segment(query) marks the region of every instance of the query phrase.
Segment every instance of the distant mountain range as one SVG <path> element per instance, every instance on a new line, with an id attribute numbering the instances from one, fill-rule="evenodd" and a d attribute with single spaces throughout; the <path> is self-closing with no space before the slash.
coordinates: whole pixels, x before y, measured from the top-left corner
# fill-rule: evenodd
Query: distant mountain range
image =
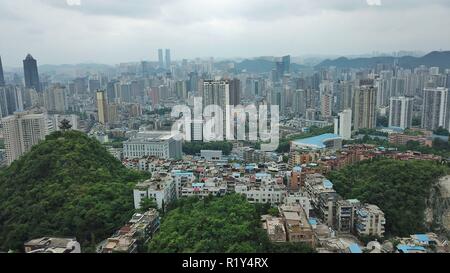
<path id="1" fill-rule="evenodd" d="M 267 73 L 272 71 L 275 67 L 275 62 L 270 60 L 259 58 L 255 59 L 247 59 L 239 63 L 235 63 L 235 69 L 238 71 L 242 71 L 244 70 L 251 73 Z M 296 71 L 302 69 L 307 67 L 305 66 L 295 63 L 291 63 L 291 70 Z"/>
<path id="2" fill-rule="evenodd" d="M 328 67 L 332 66 L 340 68 L 368 68 L 373 67 L 379 64 L 393 64 L 397 60 L 400 67 L 406 68 L 415 68 L 421 65 L 424 65 L 430 67 L 439 67 L 442 69 L 450 69 L 450 51 L 435 51 L 421 57 L 415 57 L 407 56 L 398 58 L 394 57 L 383 57 L 361 58 L 350 59 L 345 57 L 343 57 L 333 60 L 326 60 L 316 66 L 317 67 Z"/>

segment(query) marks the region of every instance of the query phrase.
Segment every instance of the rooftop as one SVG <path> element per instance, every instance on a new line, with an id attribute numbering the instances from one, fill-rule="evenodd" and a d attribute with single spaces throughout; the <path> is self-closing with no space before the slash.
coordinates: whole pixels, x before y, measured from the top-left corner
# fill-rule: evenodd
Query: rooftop
<path id="1" fill-rule="evenodd" d="M 294 144 L 302 146 L 306 146 L 308 147 L 321 149 L 326 148 L 325 142 L 326 142 L 331 140 L 342 139 L 339 135 L 333 134 L 323 134 L 318 136 L 302 139 L 300 139 L 293 141 Z"/>

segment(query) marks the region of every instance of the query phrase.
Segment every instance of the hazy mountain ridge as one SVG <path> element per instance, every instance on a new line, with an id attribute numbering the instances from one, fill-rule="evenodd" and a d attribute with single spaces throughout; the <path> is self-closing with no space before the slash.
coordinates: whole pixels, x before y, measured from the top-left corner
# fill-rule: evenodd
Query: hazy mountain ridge
<path id="1" fill-rule="evenodd" d="M 373 67 L 379 64 L 393 64 L 397 59 L 399 66 L 406 68 L 414 68 L 423 65 L 430 67 L 439 67 L 442 69 L 446 69 L 450 68 L 450 51 L 434 51 L 422 57 L 416 57 L 406 56 L 398 58 L 396 57 L 383 57 L 361 58 L 350 59 L 345 57 L 341 57 L 337 59 L 331 60 L 326 60 L 315 67 L 330 67 L 332 66 L 340 68 L 368 68 Z"/>

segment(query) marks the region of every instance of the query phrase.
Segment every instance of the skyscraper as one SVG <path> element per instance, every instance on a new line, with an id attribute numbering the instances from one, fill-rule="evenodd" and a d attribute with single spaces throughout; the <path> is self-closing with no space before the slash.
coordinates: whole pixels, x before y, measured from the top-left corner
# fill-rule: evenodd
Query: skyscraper
<path id="1" fill-rule="evenodd" d="M 67 95 L 65 86 L 59 85 L 60 84 L 56 84 L 48 88 L 44 91 L 44 102 L 45 108 L 49 111 L 61 113 L 64 113 L 68 108 Z"/>
<path id="2" fill-rule="evenodd" d="M 8 165 L 25 153 L 31 150 L 32 146 L 36 145 L 40 141 L 45 139 L 45 136 L 49 134 L 49 128 L 46 116 L 45 114 L 37 114 L 25 112 L 20 112 L 2 119 L 3 129 L 3 133 L 5 141 L 6 155 Z"/>
<path id="3" fill-rule="evenodd" d="M 18 87 L 10 85 L 3 87 L 5 89 L 6 101 L 6 103 L 9 116 L 10 115 L 14 114 L 14 112 L 19 111 L 23 111 L 23 102 L 21 89 Z"/>
<path id="4" fill-rule="evenodd" d="M 5 85 L 4 76 L 1 57 L 0 55 L 0 87 Z"/>
<path id="5" fill-rule="evenodd" d="M 288 56 L 284 56 L 282 57 L 283 71 L 283 76 L 284 74 L 288 74 L 290 73 L 291 59 L 290 55 L 286 55 Z"/>
<path id="6" fill-rule="evenodd" d="M 160 68 L 164 68 L 164 62 L 163 53 L 163 49 L 158 49 L 158 56 L 159 66 Z"/>
<path id="7" fill-rule="evenodd" d="M 441 127 L 449 129 L 450 127 L 450 119 L 449 115 L 450 107 L 449 92 L 447 88 L 437 87 L 439 88 L 425 88 L 424 91 L 423 109 L 422 118 L 422 127 L 429 130 L 435 130 Z"/>
<path id="8" fill-rule="evenodd" d="M 99 123 L 103 124 L 103 125 L 107 123 L 108 122 L 107 107 L 107 103 L 106 92 L 104 91 L 97 91 L 96 96 L 97 100 L 98 118 Z"/>
<path id="9" fill-rule="evenodd" d="M 377 92 L 377 88 L 373 86 L 373 81 L 361 81 L 360 86 L 355 88 L 354 103 L 354 107 L 353 111 L 354 115 L 354 129 L 357 130 L 365 128 L 371 129 L 376 127 L 376 106 Z"/>
<path id="10" fill-rule="evenodd" d="M 339 113 L 339 117 L 335 119 L 335 134 L 339 135 L 340 136 L 345 140 L 350 140 L 352 131 L 351 132 L 352 126 L 352 110 L 350 109 L 345 109 L 343 112 Z"/>
<path id="11" fill-rule="evenodd" d="M 221 107 L 225 111 L 226 107 L 230 101 L 230 85 L 229 81 L 223 80 L 218 81 L 212 80 L 205 80 L 203 84 L 203 104 L 205 107 L 209 105 L 217 105 Z"/>
<path id="12" fill-rule="evenodd" d="M 170 49 L 166 49 L 165 54 L 165 60 L 166 68 L 169 69 L 170 69 L 171 63 L 171 56 Z"/>
<path id="13" fill-rule="evenodd" d="M 229 104 L 235 106 L 240 105 L 241 103 L 241 83 L 239 79 L 233 79 L 229 81 L 230 96 L 229 94 L 230 99 Z"/>
<path id="14" fill-rule="evenodd" d="M 389 127 L 398 127 L 404 129 L 411 128 L 412 124 L 413 112 L 413 107 L 414 99 L 409 97 L 392 97 L 390 100 L 390 108 L 389 123 Z"/>
<path id="15" fill-rule="evenodd" d="M 297 90 L 296 90 L 293 95 L 293 112 L 298 116 L 304 116 L 306 111 L 307 105 L 306 91 L 301 89 Z"/>
<path id="16" fill-rule="evenodd" d="M 24 76 L 25 80 L 25 87 L 28 88 L 32 88 L 39 92 L 41 91 L 38 70 L 37 66 L 37 62 L 29 53 L 23 61 Z"/>

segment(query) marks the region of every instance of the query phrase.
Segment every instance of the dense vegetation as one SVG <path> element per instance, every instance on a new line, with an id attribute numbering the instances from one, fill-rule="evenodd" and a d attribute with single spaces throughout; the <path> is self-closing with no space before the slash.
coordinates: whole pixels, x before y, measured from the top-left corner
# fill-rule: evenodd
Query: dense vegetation
<path id="1" fill-rule="evenodd" d="M 187 154 L 188 155 L 195 155 L 200 154 L 201 150 L 222 150 L 224 155 L 230 155 L 231 152 L 233 147 L 232 143 L 224 141 L 220 142 L 204 142 L 195 141 L 191 142 L 184 142 L 183 145 L 183 153 Z"/>
<path id="2" fill-rule="evenodd" d="M 449 136 L 450 134 L 448 130 L 442 127 L 440 127 L 434 131 L 434 134 L 444 136 Z"/>
<path id="3" fill-rule="evenodd" d="M 280 142 L 279 146 L 277 150 L 278 153 L 285 153 L 290 151 L 290 142 L 295 140 L 307 138 L 316 136 L 328 133 L 333 133 L 334 129 L 334 127 L 333 126 L 322 128 L 321 128 L 313 126 L 309 128 L 309 132 L 296 134 L 292 135 L 289 136 L 280 140 Z"/>
<path id="4" fill-rule="evenodd" d="M 431 190 L 439 178 L 449 172 L 449 168 L 438 163 L 429 161 L 399 161 L 382 159 L 382 160 L 366 161 L 356 165 L 348 167 L 336 172 L 332 172 L 329 177 L 333 182 L 338 193 L 345 198 L 358 198 L 360 201 L 378 205 L 384 212 L 387 219 L 386 228 L 388 235 L 403 236 L 425 231 L 425 218 L 424 214 L 426 206 L 426 200 L 430 195 Z"/>
<path id="5" fill-rule="evenodd" d="M 95 244 L 110 236 L 113 231 L 128 221 L 133 212 L 133 202 L 132 191 L 135 181 L 142 178 L 142 174 L 127 170 L 122 164 L 113 157 L 96 141 L 79 132 L 69 131 L 64 133 L 58 132 L 48 136 L 46 140 L 37 145 L 33 149 L 0 173 L 0 250 L 22 250 L 24 241 L 45 236 L 63 236 L 76 237 L 82 245 L 84 251 L 93 251 Z"/>
<path id="6" fill-rule="evenodd" d="M 269 207 L 258 206 L 248 203 L 244 197 L 237 195 L 228 195 L 224 197 L 211 197 L 200 200 L 193 198 L 178 201 L 174 209 L 169 212 L 162 223 L 161 230 L 148 245 L 149 252 L 175 253 L 246 253 L 269 252 L 312 252 L 311 248 L 302 244 L 271 244 L 265 232 L 260 226 L 260 219 L 261 213 L 266 213 Z"/>

